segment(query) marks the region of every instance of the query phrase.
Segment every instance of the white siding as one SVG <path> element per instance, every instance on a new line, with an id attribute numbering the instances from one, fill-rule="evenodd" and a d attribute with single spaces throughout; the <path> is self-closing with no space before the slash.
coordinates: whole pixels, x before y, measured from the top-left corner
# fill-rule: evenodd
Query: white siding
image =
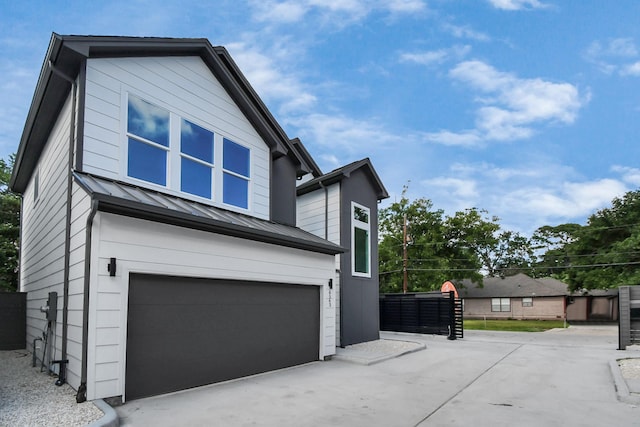
<path id="1" fill-rule="evenodd" d="M 340 182 L 327 187 L 326 194 L 324 188 L 302 195 L 297 198 L 297 226 L 302 229 L 339 245 L 340 243 Z M 340 254 L 335 255 L 335 270 L 333 290 L 331 292 L 331 301 L 336 310 L 335 325 L 335 329 L 336 345 L 340 347 Z"/>
<path id="2" fill-rule="evenodd" d="M 124 112 L 125 94 L 130 91 L 195 123 L 251 149 L 250 214 L 265 219 L 269 219 L 269 175 L 270 156 L 268 147 L 208 68 L 199 57 L 148 57 L 144 58 L 113 58 L 91 59 L 87 60 L 87 73 L 85 109 L 83 167 L 85 171 L 114 179 L 128 180 L 124 172 L 124 150 L 126 123 Z"/>
<path id="3" fill-rule="evenodd" d="M 23 196 L 21 237 L 20 290 L 27 293 L 27 342 L 30 348 L 34 338 L 41 337 L 46 324 L 45 316 L 38 308 L 46 305 L 48 292 L 58 292 L 57 308 L 58 306 L 57 320 L 54 324 L 54 333 L 51 341 L 53 350 L 52 359 L 61 357 L 64 262 L 65 224 L 66 213 L 69 131 L 71 115 L 71 102 L 69 97 L 63 107 L 50 135 L 34 174 L 31 178 Z M 34 178 L 39 175 L 39 199 L 34 203 Z M 70 384 L 77 388 L 77 383 Z M 39 349 L 38 354 L 43 355 Z M 72 371 L 71 376 L 76 374 Z"/>
<path id="4" fill-rule="evenodd" d="M 72 189 L 72 202 L 70 244 L 69 288 L 67 344 L 67 357 L 69 361 L 67 375 L 67 380 L 75 389 L 80 385 L 80 380 L 82 361 L 82 338 L 84 295 L 84 281 L 86 230 L 86 224 L 91 205 L 91 199 L 75 182 Z"/>
<path id="5" fill-rule="evenodd" d="M 92 240 L 92 261 L 91 279 L 88 372 L 88 399 L 124 395 L 126 327 L 129 273 L 167 274 L 171 275 L 239 280 L 250 280 L 320 286 L 321 304 L 321 330 L 319 358 L 335 354 L 335 305 L 329 302 L 328 281 L 334 274 L 334 256 L 315 253 L 156 223 L 99 212 L 95 219 Z M 117 257 L 117 275 L 110 278 L 106 267 L 110 257 Z"/>

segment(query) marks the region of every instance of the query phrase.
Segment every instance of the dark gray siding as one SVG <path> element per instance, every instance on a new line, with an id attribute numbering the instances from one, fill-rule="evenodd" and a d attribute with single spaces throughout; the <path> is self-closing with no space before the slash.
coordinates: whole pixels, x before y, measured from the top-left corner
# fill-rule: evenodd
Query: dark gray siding
<path id="1" fill-rule="evenodd" d="M 341 294 L 341 346 L 379 339 L 379 293 L 377 232 L 378 228 L 377 207 L 377 199 L 372 180 L 362 168 L 351 173 L 349 177 L 342 180 L 341 208 L 341 245 L 350 251 L 341 255 L 341 269 L 342 273 Z M 371 231 L 371 278 L 357 277 L 352 276 L 351 253 L 351 201 L 353 201 L 370 209 Z"/>
<path id="2" fill-rule="evenodd" d="M 271 164 L 271 181 L 270 188 L 271 220 L 278 223 L 294 226 L 296 225 L 296 167 L 288 156 L 282 156 L 277 159 L 273 160 Z"/>

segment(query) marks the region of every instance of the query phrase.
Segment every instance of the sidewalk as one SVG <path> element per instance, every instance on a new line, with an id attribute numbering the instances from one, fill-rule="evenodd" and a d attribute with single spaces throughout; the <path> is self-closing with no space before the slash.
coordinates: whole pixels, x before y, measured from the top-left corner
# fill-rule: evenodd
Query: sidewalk
<path id="1" fill-rule="evenodd" d="M 373 352 L 359 347 L 341 349 L 334 359 L 178 393 L 129 402 L 117 409 L 122 426 L 165 425 L 197 426 L 214 425 L 236 426 L 251 425 L 274 426 L 383 426 L 452 425 L 530 426 L 551 425 L 575 426 L 631 425 L 640 419 L 640 407 L 619 400 L 610 364 L 618 358 L 640 357 L 639 351 L 618 351 L 616 330 L 572 328 L 565 331 L 541 333 L 510 333 L 466 331 L 464 340 L 448 341 L 446 337 L 382 333 L 387 345 Z M 409 342 L 398 347 L 398 351 L 387 351 L 389 347 L 399 346 L 397 341 Z"/>

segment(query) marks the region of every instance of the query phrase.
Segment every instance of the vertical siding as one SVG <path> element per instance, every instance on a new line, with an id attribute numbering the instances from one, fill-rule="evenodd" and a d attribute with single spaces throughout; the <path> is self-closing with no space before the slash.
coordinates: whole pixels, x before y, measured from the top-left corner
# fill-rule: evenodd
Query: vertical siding
<path id="1" fill-rule="evenodd" d="M 321 189 L 302 195 L 297 198 L 297 226 L 302 229 L 318 236 L 326 239 L 336 244 L 340 244 L 340 182 L 327 187 L 326 194 L 325 189 Z M 334 329 L 336 345 L 340 347 L 340 254 L 335 255 L 335 274 L 333 290 L 331 290 L 331 302 L 336 311 Z"/>
<path id="2" fill-rule="evenodd" d="M 83 167 L 84 171 L 115 179 L 127 180 L 124 171 L 124 147 L 126 126 L 123 108 L 124 93 L 131 91 L 146 99 L 220 135 L 252 148 L 250 213 L 264 219 L 269 219 L 269 168 L 270 156 L 268 147 L 199 57 L 172 57 L 158 58 L 150 57 L 145 58 L 119 58 L 89 59 L 87 63 L 87 74 L 85 108 Z M 218 167 L 220 159 L 215 159 Z"/>
<path id="3" fill-rule="evenodd" d="M 27 301 L 27 342 L 30 348 L 33 338 L 40 337 L 46 325 L 45 316 L 38 309 L 46 304 L 48 293 L 54 291 L 58 293 L 58 311 L 54 337 L 50 338 L 55 349 L 52 355 L 55 359 L 60 357 L 62 325 L 65 227 L 66 212 L 69 130 L 71 115 L 71 102 L 69 97 L 64 105 L 52 130 L 37 167 L 39 178 L 39 199 L 34 203 L 34 178 L 32 177 L 23 196 L 20 279 L 20 287 L 23 292 L 28 292 Z"/>
<path id="4" fill-rule="evenodd" d="M 88 398 L 93 399 L 120 395 L 124 393 L 126 327 L 129 273 L 142 273 L 238 280 L 247 280 L 319 286 L 322 301 L 320 326 L 321 331 L 319 358 L 335 354 L 335 311 L 329 304 L 328 281 L 334 274 L 334 256 L 320 254 L 188 229 L 99 212 L 95 219 L 92 240 L 92 260 L 88 351 Z M 117 257 L 117 273 L 115 277 L 109 276 L 106 266 L 110 257 Z"/>

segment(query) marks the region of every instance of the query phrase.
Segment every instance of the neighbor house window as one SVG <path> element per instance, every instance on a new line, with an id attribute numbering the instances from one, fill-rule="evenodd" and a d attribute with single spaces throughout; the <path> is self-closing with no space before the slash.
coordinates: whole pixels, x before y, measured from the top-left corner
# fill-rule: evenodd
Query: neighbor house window
<path id="1" fill-rule="evenodd" d="M 352 274 L 356 276 L 371 277 L 370 266 L 371 250 L 371 242 L 370 233 L 371 229 L 370 222 L 370 209 L 352 202 L 351 210 L 352 228 L 352 233 L 351 237 L 352 241 L 351 249 L 352 257 Z"/>
<path id="2" fill-rule="evenodd" d="M 522 306 L 525 307 L 532 307 L 533 305 L 533 298 L 531 297 L 523 297 L 522 300 Z"/>
<path id="3" fill-rule="evenodd" d="M 492 298 L 491 305 L 491 311 L 494 312 L 509 312 L 511 311 L 510 304 L 510 298 Z"/>
<path id="4" fill-rule="evenodd" d="M 126 153 L 126 176 L 165 187 L 170 190 L 249 210 L 249 201 L 251 150 L 179 115 L 132 94 L 128 94 L 127 104 Z"/>

